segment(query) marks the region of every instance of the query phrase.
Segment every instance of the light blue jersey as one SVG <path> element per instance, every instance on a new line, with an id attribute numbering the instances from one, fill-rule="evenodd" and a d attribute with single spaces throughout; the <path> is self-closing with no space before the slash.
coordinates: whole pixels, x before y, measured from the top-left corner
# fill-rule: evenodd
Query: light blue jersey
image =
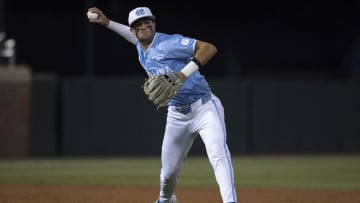
<path id="1" fill-rule="evenodd" d="M 140 63 L 145 70 L 148 76 L 163 74 L 170 72 L 178 72 L 189 62 L 191 57 L 193 57 L 195 49 L 196 39 L 185 37 L 179 34 L 173 34 L 171 35 L 157 32 L 152 43 L 147 50 L 143 50 L 139 42 L 136 45 L 138 51 Z M 198 71 L 196 71 L 186 79 L 178 94 L 169 102 L 168 106 L 185 106 L 191 104 L 200 98 L 209 95 L 211 90 L 204 76 Z"/>

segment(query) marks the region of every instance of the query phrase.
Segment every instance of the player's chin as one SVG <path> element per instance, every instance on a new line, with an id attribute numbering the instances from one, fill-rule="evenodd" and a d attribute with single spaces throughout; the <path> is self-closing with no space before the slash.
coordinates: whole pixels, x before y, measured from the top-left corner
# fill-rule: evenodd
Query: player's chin
<path id="1" fill-rule="evenodd" d="M 152 35 L 138 35 L 139 42 L 140 41 L 144 43 L 151 43 L 153 39 Z"/>
<path id="2" fill-rule="evenodd" d="M 147 29 L 145 29 L 138 33 L 139 38 L 146 39 L 144 40 L 148 39 L 152 39 L 154 35 L 154 34 L 151 30 Z"/>

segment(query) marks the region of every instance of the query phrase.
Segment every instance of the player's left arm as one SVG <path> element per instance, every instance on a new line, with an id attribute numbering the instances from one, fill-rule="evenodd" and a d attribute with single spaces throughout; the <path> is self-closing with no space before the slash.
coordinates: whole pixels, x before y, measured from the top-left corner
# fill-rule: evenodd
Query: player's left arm
<path id="1" fill-rule="evenodd" d="M 213 44 L 206 42 L 198 40 L 197 41 L 195 47 L 195 51 L 194 56 L 199 62 L 201 65 L 202 66 L 203 66 L 209 62 L 217 52 L 217 49 Z"/>
<path id="2" fill-rule="evenodd" d="M 190 61 L 178 74 L 179 78 L 183 81 L 193 73 L 206 64 L 210 61 L 217 52 L 217 48 L 213 44 L 203 41 L 197 40 L 195 45 L 195 49 L 194 54 Z"/>

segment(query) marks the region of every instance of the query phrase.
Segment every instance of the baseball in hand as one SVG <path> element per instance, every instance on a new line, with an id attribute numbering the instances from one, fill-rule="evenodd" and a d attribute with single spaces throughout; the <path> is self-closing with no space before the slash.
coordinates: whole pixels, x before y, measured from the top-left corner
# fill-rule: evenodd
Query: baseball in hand
<path id="1" fill-rule="evenodd" d="M 97 13 L 89 11 L 87 13 L 87 17 L 90 19 L 97 19 L 99 17 Z"/>

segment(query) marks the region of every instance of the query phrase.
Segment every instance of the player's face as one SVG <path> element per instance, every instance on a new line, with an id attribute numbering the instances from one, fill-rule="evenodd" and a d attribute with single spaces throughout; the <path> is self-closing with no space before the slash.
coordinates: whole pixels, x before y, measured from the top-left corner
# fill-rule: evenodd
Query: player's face
<path id="1" fill-rule="evenodd" d="M 153 38 L 155 35 L 155 23 L 153 20 L 149 19 L 140 19 L 131 26 L 131 28 L 133 32 L 136 36 L 140 42 L 145 43 L 151 43 Z"/>

